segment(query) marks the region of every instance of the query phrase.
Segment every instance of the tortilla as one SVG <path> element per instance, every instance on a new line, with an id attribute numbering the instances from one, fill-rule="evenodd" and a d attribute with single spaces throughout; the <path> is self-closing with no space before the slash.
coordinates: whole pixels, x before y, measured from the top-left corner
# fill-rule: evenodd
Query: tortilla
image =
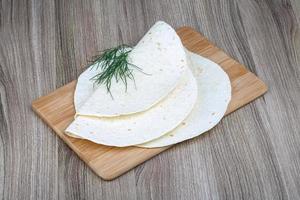
<path id="1" fill-rule="evenodd" d="M 229 78 L 219 65 L 203 57 L 191 52 L 187 51 L 187 55 L 190 59 L 191 63 L 190 67 L 196 79 L 198 88 L 198 98 L 196 103 L 191 113 L 177 128 L 165 135 L 155 140 L 151 141 L 147 143 L 138 145 L 140 147 L 152 148 L 157 147 L 161 147 L 170 145 L 174 144 L 193 138 L 209 130 L 215 126 L 223 117 L 226 111 L 231 98 L 231 86 Z"/>
<path id="2" fill-rule="evenodd" d="M 174 30 L 166 23 L 159 21 L 152 27 L 132 50 L 129 54 L 128 59 L 129 62 L 139 67 L 142 71 L 137 70 L 133 67 L 133 72 L 134 80 L 128 80 L 127 87 L 121 82 L 116 83 L 114 79 L 112 81 L 111 90 L 111 94 L 107 92 L 105 85 L 94 85 L 91 78 L 98 73 L 96 69 L 91 68 L 82 73 L 79 77 L 75 92 L 74 102 L 76 111 L 76 115 L 92 116 L 97 117 L 112 117 L 137 113 L 147 110 L 156 104 L 164 98 L 177 86 L 187 67 L 187 61 L 183 46 L 180 39 Z"/>
<path id="3" fill-rule="evenodd" d="M 191 71 L 187 68 L 177 87 L 165 98 L 153 107 L 147 111 L 135 114 L 123 116 L 106 118 L 108 117 L 99 118 L 83 116 L 77 116 L 65 132 L 71 136 L 73 136 L 89 140 L 93 142 L 105 145 L 122 147 L 144 143 L 159 137 L 167 133 L 177 127 L 188 115 L 192 110 L 197 98 L 197 86 L 195 78 L 193 76 Z"/>

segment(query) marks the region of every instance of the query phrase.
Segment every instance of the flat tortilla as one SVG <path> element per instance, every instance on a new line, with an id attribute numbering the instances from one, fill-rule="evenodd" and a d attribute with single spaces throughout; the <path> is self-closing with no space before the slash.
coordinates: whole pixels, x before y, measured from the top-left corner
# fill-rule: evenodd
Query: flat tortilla
<path id="1" fill-rule="evenodd" d="M 198 98 L 196 103 L 191 113 L 177 128 L 165 135 L 159 138 L 154 140 L 147 143 L 138 145 L 140 147 L 152 148 L 159 147 L 167 146 L 181 142 L 195 137 L 211 129 L 221 120 L 225 113 L 231 98 L 231 86 L 229 78 L 219 65 L 197 54 L 192 53 L 187 51 L 187 55 L 191 62 L 190 67 L 196 79 L 198 87 Z"/>
<path id="2" fill-rule="evenodd" d="M 77 116 L 65 132 L 71 136 L 86 139 L 96 143 L 111 146 L 119 146 L 117 147 L 129 146 L 144 143 L 159 137 L 176 128 L 190 113 L 196 101 L 197 95 L 197 86 L 195 78 L 193 76 L 191 71 L 187 68 L 177 87 L 165 98 L 153 107 L 147 111 L 135 114 L 123 116 L 106 118 L 108 117 L 99 118 L 82 116 Z"/>
<path id="3" fill-rule="evenodd" d="M 124 83 L 116 83 L 114 79 L 112 80 L 111 93 L 113 97 L 108 93 L 105 85 L 96 86 L 94 87 L 93 83 L 90 79 L 99 72 L 91 68 L 82 73 L 79 77 L 75 92 L 74 103 L 75 103 L 76 115 L 100 117 L 112 117 L 137 113 L 147 110 L 164 98 L 177 86 L 187 67 L 187 61 L 183 46 L 180 39 L 172 27 L 160 20 L 151 28 L 129 54 L 128 61 L 142 69 L 142 72 L 133 69 L 134 81 L 128 79 L 127 92 Z"/>

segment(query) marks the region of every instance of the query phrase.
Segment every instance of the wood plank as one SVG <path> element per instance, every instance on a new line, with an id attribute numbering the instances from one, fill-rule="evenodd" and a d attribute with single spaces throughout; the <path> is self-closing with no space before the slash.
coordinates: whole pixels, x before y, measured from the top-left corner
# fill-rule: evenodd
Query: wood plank
<path id="1" fill-rule="evenodd" d="M 300 0 L 262 0 L 258 1 L 240 0 L 227 1 L 209 0 L 196 1 L 192 0 L 153 0 L 149 1 L 89 0 L 30 0 L 26 1 L 10 0 L 2 0 L 0 7 L 0 199 L 97 199 L 108 200 L 121 199 L 188 199 L 192 200 L 205 199 L 300 199 L 300 103 L 300 33 L 299 29 L 300 17 Z M 163 20 L 175 27 L 187 25 L 195 28 L 234 58 L 245 65 L 269 86 L 269 91 L 264 96 L 224 118 L 217 127 L 195 139 L 175 146 L 132 170 L 121 177 L 109 182 L 103 181 L 58 137 L 52 133 L 51 129 L 37 117 L 30 107 L 32 100 L 44 95 L 76 79 L 91 56 L 95 55 L 96 51 L 122 43 L 133 45 L 158 20 Z"/>
<path id="2" fill-rule="evenodd" d="M 77 82 L 73 81 L 49 94 L 36 100 L 32 104 L 32 108 L 69 146 L 73 150 L 77 153 L 79 157 L 87 163 L 93 170 L 97 174 L 105 180 L 111 180 L 119 176 L 143 162 L 149 159 L 167 149 L 168 147 L 161 148 L 147 149 L 135 147 L 118 148 L 95 144 L 89 141 L 73 138 L 62 133 L 72 120 L 75 113 L 73 102 L 73 95 L 76 83 Z M 242 65 L 235 61 L 193 29 L 188 27 L 182 27 L 176 31 L 181 38 L 185 47 L 192 51 L 208 58 L 221 65 L 229 76 L 232 86 L 232 99 L 227 110 L 227 114 L 232 112 L 250 102 L 263 94 L 267 91 L 266 85 L 259 79 Z"/>

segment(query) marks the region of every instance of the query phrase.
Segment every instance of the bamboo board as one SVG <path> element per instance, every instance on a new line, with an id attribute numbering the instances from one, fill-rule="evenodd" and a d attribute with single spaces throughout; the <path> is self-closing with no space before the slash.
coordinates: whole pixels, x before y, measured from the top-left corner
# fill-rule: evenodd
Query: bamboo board
<path id="1" fill-rule="evenodd" d="M 85 140 L 73 138 L 64 134 L 64 130 L 72 122 L 75 112 L 73 102 L 73 97 L 76 81 L 74 81 L 49 94 L 38 99 L 32 102 L 32 108 L 54 131 L 61 139 L 65 141 L 68 146 L 77 153 L 80 158 L 99 176 L 106 180 L 111 180 L 119 176 L 138 165 L 167 149 L 168 147 L 163 148 L 147 149 L 135 147 L 118 148 L 114 147 L 110 147 L 93 143 Z M 186 48 L 207 58 L 219 64 L 229 76 L 232 87 L 232 99 L 227 110 L 226 114 L 230 113 L 250 102 L 263 94 L 267 91 L 267 87 L 260 79 L 250 72 L 242 65 L 227 55 L 204 37 L 193 29 L 188 27 L 183 27 L 176 30 Z"/>

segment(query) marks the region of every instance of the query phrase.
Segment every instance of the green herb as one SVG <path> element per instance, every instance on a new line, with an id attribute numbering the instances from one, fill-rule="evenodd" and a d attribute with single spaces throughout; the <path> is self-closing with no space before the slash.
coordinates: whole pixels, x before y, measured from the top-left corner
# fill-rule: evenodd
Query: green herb
<path id="1" fill-rule="evenodd" d="M 94 56 L 93 60 L 89 66 L 92 66 L 92 68 L 96 67 L 96 69 L 101 69 L 101 72 L 90 79 L 96 84 L 104 84 L 106 87 L 108 92 L 111 94 L 111 91 L 110 91 L 113 78 L 118 82 L 121 80 L 125 85 L 127 92 L 127 78 L 134 81 L 133 70 L 135 69 L 142 72 L 142 69 L 132 63 L 128 62 L 128 54 L 132 51 L 132 47 L 123 44 L 111 49 L 104 50 L 102 54 L 97 56 Z"/>

